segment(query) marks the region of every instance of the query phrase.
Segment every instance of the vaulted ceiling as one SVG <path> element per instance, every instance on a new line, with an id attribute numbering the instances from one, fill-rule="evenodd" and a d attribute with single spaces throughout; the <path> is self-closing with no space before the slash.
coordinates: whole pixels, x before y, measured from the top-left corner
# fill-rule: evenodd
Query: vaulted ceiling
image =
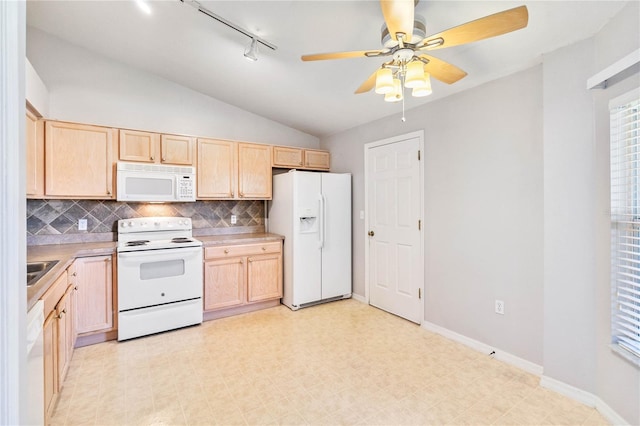
<path id="1" fill-rule="evenodd" d="M 275 51 L 260 46 L 257 63 L 245 60 L 243 53 L 250 39 L 178 0 L 150 1 L 151 14 L 143 13 L 134 1 L 29 1 L 27 5 L 27 24 L 74 44 L 129 65 L 149 72 L 246 110 L 316 136 L 328 135 L 387 116 L 399 113 L 402 105 L 387 103 L 373 91 L 355 96 L 354 92 L 386 58 L 362 58 L 312 62 L 302 62 L 299 57 L 304 54 L 341 51 L 379 49 L 381 28 L 384 22 L 378 1 L 309 1 L 299 0 L 277 1 L 200 1 L 202 6 L 277 46 Z M 406 109 L 412 108 L 527 68 L 541 62 L 542 55 L 558 48 L 592 36 L 624 6 L 625 2 L 605 1 L 420 1 L 416 6 L 416 13 L 426 17 L 427 34 L 432 34 L 487 15 L 525 4 L 529 10 L 529 24 L 526 29 L 466 45 L 433 51 L 432 55 L 456 65 L 467 72 L 468 76 L 451 86 L 434 80 L 432 95 L 425 98 L 406 97 Z"/>

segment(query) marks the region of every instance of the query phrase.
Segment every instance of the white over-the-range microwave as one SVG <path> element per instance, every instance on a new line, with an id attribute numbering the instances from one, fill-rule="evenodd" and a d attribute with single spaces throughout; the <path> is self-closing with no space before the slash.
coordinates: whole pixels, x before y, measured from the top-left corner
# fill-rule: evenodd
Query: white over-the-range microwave
<path id="1" fill-rule="evenodd" d="M 187 166 L 174 166 L 138 163 L 118 162 L 116 170 L 117 186 L 116 195 L 117 201 L 142 202 L 194 202 L 196 195 L 196 186 L 195 167 Z"/>

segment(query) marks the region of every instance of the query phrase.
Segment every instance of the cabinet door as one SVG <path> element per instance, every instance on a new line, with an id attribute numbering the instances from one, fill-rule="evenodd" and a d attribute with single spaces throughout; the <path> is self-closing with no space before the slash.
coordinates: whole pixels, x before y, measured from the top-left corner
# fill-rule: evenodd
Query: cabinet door
<path id="1" fill-rule="evenodd" d="M 262 199 L 271 199 L 272 193 L 271 146 L 265 145 L 238 143 L 238 176 L 239 198 Z"/>
<path id="2" fill-rule="evenodd" d="M 119 132 L 119 159 L 124 161 L 143 162 L 157 162 L 157 146 L 159 145 L 160 135 L 154 133 L 130 130 L 121 130 Z"/>
<path id="3" fill-rule="evenodd" d="M 247 263 L 247 276 L 248 302 L 257 302 L 272 299 L 277 299 L 282 297 L 282 263 L 280 254 L 265 255 L 249 257 Z"/>
<path id="4" fill-rule="evenodd" d="M 74 271 L 77 285 L 76 328 L 78 334 L 109 330 L 113 328 L 114 309 L 113 300 L 112 260 L 111 256 L 77 258 L 74 263 Z"/>
<path id="5" fill-rule="evenodd" d="M 230 258 L 232 259 L 212 260 L 204 262 L 204 310 L 206 311 L 235 306 L 244 304 L 245 298 L 245 271 L 244 258 Z"/>
<path id="6" fill-rule="evenodd" d="M 40 120 L 33 114 L 27 110 L 26 119 L 26 132 L 25 136 L 26 142 L 27 171 L 26 180 L 26 193 L 29 198 L 34 197 L 40 197 L 44 195 L 44 121 Z"/>
<path id="7" fill-rule="evenodd" d="M 273 146 L 273 167 L 279 167 L 294 168 L 303 166 L 303 150 L 299 148 L 283 147 L 277 146 Z"/>
<path id="8" fill-rule="evenodd" d="M 193 165 L 193 139 L 189 137 L 172 135 L 161 135 L 161 162 L 166 164 L 189 165 L 189 166 Z"/>
<path id="9" fill-rule="evenodd" d="M 73 297 L 74 287 L 70 285 L 64 295 L 58 303 L 56 308 L 57 330 L 57 375 L 58 391 L 60 391 L 67 372 L 73 351 L 74 341 L 74 314 Z"/>
<path id="10" fill-rule="evenodd" d="M 58 392 L 57 373 L 57 326 L 56 324 L 57 320 L 56 311 L 54 310 L 49 313 L 44 323 L 43 330 L 44 358 L 44 409 L 45 419 L 49 419 L 53 411 L 55 404 L 55 399 Z M 47 420 L 44 424 L 48 424 Z"/>
<path id="11" fill-rule="evenodd" d="M 304 155 L 304 164 L 306 168 L 309 168 L 325 170 L 329 170 L 330 166 L 330 153 L 326 151 L 309 150 L 305 150 Z"/>
<path id="12" fill-rule="evenodd" d="M 197 198 L 228 199 L 233 198 L 235 194 L 236 158 L 236 143 L 228 141 L 215 140 L 209 139 L 198 139 L 197 142 Z"/>
<path id="13" fill-rule="evenodd" d="M 115 130 L 102 127 L 47 121 L 45 127 L 45 194 L 52 197 L 71 198 L 93 198 L 108 199 L 115 198 L 113 191 L 113 147 Z"/>

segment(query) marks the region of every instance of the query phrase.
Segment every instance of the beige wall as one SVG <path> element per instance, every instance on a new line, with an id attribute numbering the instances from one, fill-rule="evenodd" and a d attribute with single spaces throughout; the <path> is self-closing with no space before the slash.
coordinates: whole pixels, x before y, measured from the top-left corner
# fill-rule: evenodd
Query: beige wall
<path id="1" fill-rule="evenodd" d="M 407 112 L 407 123 L 401 123 L 398 115 L 321 139 L 321 146 L 331 150 L 336 171 L 353 173 L 353 265 L 354 293 L 364 296 L 364 221 L 359 219 L 359 211 L 364 209 L 363 147 L 366 143 L 423 129 L 425 133 L 425 173 L 426 321 L 543 366 L 545 377 L 557 382 L 568 393 L 600 407 L 611 419 L 640 425 L 640 370 L 610 350 L 609 210 L 608 121 L 607 100 L 640 85 L 640 74 L 626 74 L 624 78 L 612 79 L 606 91 L 587 91 L 586 79 L 640 47 L 640 2 L 632 1 L 594 37 L 543 56 L 542 65 Z M 505 317 L 493 315 L 493 298 L 505 300 Z"/>
<path id="2" fill-rule="evenodd" d="M 318 138 L 248 112 L 149 73 L 109 59 L 68 43 L 34 28 L 27 27 L 27 57 L 49 90 L 49 118 L 118 127 L 272 144 L 317 148 L 319 142 Z"/>
<path id="3" fill-rule="evenodd" d="M 425 224 L 425 320 L 500 349 L 537 364 L 542 364 L 542 212 L 541 67 L 528 70 L 407 112 L 405 124 L 398 115 L 321 140 L 322 147 L 332 150 L 333 171 L 353 173 L 353 270 L 354 294 L 365 295 L 364 256 L 365 232 L 359 212 L 364 209 L 364 144 L 418 130 L 424 130 L 425 138 L 424 170 Z M 494 313 L 494 299 L 505 300 L 506 315 L 500 316 Z"/>

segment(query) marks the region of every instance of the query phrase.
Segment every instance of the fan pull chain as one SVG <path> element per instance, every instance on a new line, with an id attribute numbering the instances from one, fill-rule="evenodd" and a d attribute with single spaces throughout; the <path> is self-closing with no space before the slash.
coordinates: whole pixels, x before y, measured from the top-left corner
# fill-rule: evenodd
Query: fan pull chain
<path id="1" fill-rule="evenodd" d="M 401 76 L 402 80 L 402 84 L 401 89 L 403 93 L 402 94 L 402 116 L 401 120 L 403 123 L 406 122 L 405 113 L 405 92 L 404 94 L 405 88 L 405 73 L 402 73 Z"/>

